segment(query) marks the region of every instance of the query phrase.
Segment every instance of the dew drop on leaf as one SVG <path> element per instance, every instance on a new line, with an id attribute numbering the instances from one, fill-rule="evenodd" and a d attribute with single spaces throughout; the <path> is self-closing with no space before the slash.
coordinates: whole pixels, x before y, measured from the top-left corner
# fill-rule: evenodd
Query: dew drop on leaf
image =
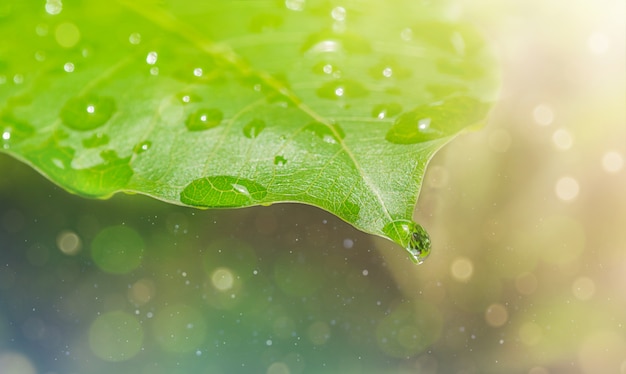
<path id="1" fill-rule="evenodd" d="M 462 96 L 449 98 L 445 100 L 419 106 L 411 111 L 401 114 L 396 120 L 393 126 L 387 133 L 385 139 L 393 143 L 400 144 L 410 144 L 428 141 L 441 138 L 458 132 L 463 128 L 469 125 L 476 124 L 484 118 L 488 109 L 488 105 L 470 97 Z"/>
<path id="2" fill-rule="evenodd" d="M 322 85 L 317 91 L 318 96 L 322 98 L 334 100 L 346 98 L 349 99 L 365 97 L 369 94 L 368 90 L 360 83 L 356 81 L 348 79 L 340 79 L 338 80 L 331 81 Z"/>
<path id="3" fill-rule="evenodd" d="M 287 160 L 281 155 L 276 155 L 274 159 L 274 164 L 278 166 L 284 166 L 287 162 Z"/>
<path id="4" fill-rule="evenodd" d="M 73 98 L 67 101 L 61 110 L 60 115 L 61 119 L 66 126 L 72 129 L 82 131 L 93 130 L 105 124 L 111 117 L 115 111 L 115 102 L 113 98 L 106 96 L 86 95 Z"/>
<path id="5" fill-rule="evenodd" d="M 261 132 L 265 129 L 266 125 L 264 121 L 260 119 L 253 119 L 244 126 L 243 131 L 244 136 L 251 139 L 258 137 Z"/>
<path id="6" fill-rule="evenodd" d="M 374 107 L 372 111 L 372 117 L 380 119 L 385 119 L 396 116 L 402 112 L 402 105 L 395 103 L 388 103 L 386 104 L 379 104 Z"/>
<path id="7" fill-rule="evenodd" d="M 152 145 L 152 142 L 148 141 L 144 141 L 139 143 L 134 147 L 134 151 L 136 154 L 140 154 L 148 150 L 149 150 Z"/>
<path id="8" fill-rule="evenodd" d="M 222 176 L 212 176 L 196 179 L 185 187 L 181 193 L 180 198 L 181 202 L 188 205 L 203 207 L 237 207 L 250 205 L 258 203 L 267 195 L 267 189 L 258 183 L 247 179 L 221 175 Z"/>
<path id="9" fill-rule="evenodd" d="M 186 122 L 186 126 L 188 130 L 193 131 L 201 131 L 216 127 L 220 124 L 223 118 L 223 113 L 220 109 L 211 108 L 209 109 L 201 109 L 195 112 L 189 116 Z"/>
<path id="10" fill-rule="evenodd" d="M 414 222 L 407 220 L 397 220 L 388 224 L 383 228 L 383 232 L 390 238 L 405 248 L 409 253 L 413 261 L 418 264 L 421 264 L 430 253 L 431 247 L 431 242 L 428 233 L 419 225 Z"/>

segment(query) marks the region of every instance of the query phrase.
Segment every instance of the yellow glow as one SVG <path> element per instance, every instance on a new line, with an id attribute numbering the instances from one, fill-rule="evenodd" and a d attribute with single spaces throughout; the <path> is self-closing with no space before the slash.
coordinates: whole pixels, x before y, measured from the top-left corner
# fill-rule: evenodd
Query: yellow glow
<path id="1" fill-rule="evenodd" d="M 221 291 L 225 291 L 229 290 L 233 287 L 234 283 L 234 275 L 229 269 L 225 268 L 217 268 L 213 273 L 211 277 L 211 281 L 213 285 L 217 290 Z"/>
<path id="2" fill-rule="evenodd" d="M 579 192 L 579 185 L 576 179 L 566 176 L 559 179 L 556 184 L 555 189 L 556 194 L 558 198 L 565 201 L 569 201 L 574 199 L 578 196 Z"/>
<path id="3" fill-rule="evenodd" d="M 269 366 L 267 370 L 267 374 L 290 374 L 291 372 L 287 364 L 283 362 L 274 362 Z"/>
<path id="4" fill-rule="evenodd" d="M 595 282 L 591 279 L 587 277 L 580 277 L 574 281 L 572 285 L 572 292 L 575 297 L 580 300 L 588 300 L 593 297 L 596 288 L 595 286 Z"/>
<path id="5" fill-rule="evenodd" d="M 614 151 L 610 151 L 605 153 L 602 159 L 602 165 L 604 170 L 610 173 L 616 173 L 622 170 L 624 163 L 624 159 L 622 155 L 618 152 Z"/>
<path id="6" fill-rule="evenodd" d="M 508 318 L 508 312 L 506 308 L 502 305 L 497 303 L 491 305 L 486 309 L 485 314 L 485 319 L 488 324 L 493 327 L 498 327 L 502 326 L 507 322 Z"/>
<path id="7" fill-rule="evenodd" d="M 82 242 L 79 236 L 75 233 L 71 231 L 64 231 L 58 234 L 56 241 L 57 247 L 65 254 L 70 255 L 74 255 L 78 253 L 82 248 Z"/>
<path id="8" fill-rule="evenodd" d="M 150 301 L 153 297 L 155 293 L 155 287 L 154 282 L 148 279 L 140 279 L 134 283 L 128 291 L 128 297 L 129 301 L 138 306 L 142 305 Z"/>
<path id="9" fill-rule="evenodd" d="M 473 263 L 468 259 L 463 257 L 459 257 L 452 262 L 451 269 L 451 273 L 453 278 L 458 281 L 464 282 L 470 279 L 473 273 Z"/>
<path id="10" fill-rule="evenodd" d="M 522 325 L 519 329 L 519 337 L 522 343 L 528 346 L 533 346 L 540 342 L 542 335 L 542 330 L 540 326 L 533 322 L 529 322 Z"/>

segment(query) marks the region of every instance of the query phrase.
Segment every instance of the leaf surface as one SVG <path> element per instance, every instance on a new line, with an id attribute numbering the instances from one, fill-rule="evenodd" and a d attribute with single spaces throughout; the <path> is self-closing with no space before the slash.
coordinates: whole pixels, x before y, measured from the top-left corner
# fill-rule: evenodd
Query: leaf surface
<path id="1" fill-rule="evenodd" d="M 6 36 L 0 42 L 0 150 L 31 165 L 67 191 L 102 199 L 120 191 L 146 194 L 171 203 L 205 208 L 240 207 L 295 201 L 317 206 L 338 216 L 363 231 L 391 239 L 406 247 L 416 262 L 428 254 L 429 236 L 411 220 L 426 165 L 434 152 L 462 130 L 484 120 L 495 92 L 493 63 L 480 36 L 470 27 L 446 15 L 453 13 L 444 4 L 410 0 L 381 1 L 367 0 L 325 1 L 302 0 L 174 1 L 29 1 L 9 0 L 0 7 L 0 33 Z"/>

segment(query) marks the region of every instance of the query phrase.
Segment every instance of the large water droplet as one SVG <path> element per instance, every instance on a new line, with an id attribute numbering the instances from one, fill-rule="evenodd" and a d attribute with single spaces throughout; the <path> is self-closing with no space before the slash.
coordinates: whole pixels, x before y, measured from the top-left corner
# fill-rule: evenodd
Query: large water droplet
<path id="1" fill-rule="evenodd" d="M 210 108 L 208 109 L 201 109 L 195 112 L 189 116 L 186 122 L 186 126 L 188 130 L 193 131 L 201 131 L 216 127 L 220 124 L 223 118 L 223 114 L 221 110 L 214 108 Z"/>
<path id="2" fill-rule="evenodd" d="M 395 103 L 388 103 L 386 104 L 380 104 L 375 106 L 372 111 L 372 116 L 379 119 L 387 119 L 396 116 L 402 112 L 402 105 Z"/>
<path id="3" fill-rule="evenodd" d="M 338 144 L 344 138 L 345 134 L 342 128 L 337 124 L 327 125 L 323 123 L 319 122 L 314 122 L 307 125 L 303 130 L 311 132 L 314 134 L 325 142 L 331 144 Z"/>
<path id="4" fill-rule="evenodd" d="M 196 179 L 184 188 L 180 196 L 181 202 L 188 205 L 207 207 L 240 207 L 260 203 L 267 194 L 267 189 L 258 183 L 247 179 L 230 176 L 220 175 L 222 176 L 212 176 Z"/>
<path id="5" fill-rule="evenodd" d="M 358 98 L 367 96 L 369 92 L 362 84 L 356 81 L 348 79 L 340 79 L 328 82 L 321 86 L 317 91 L 318 96 L 327 99 L 335 100 L 347 98 Z"/>
<path id="6" fill-rule="evenodd" d="M 105 96 L 87 95 L 73 98 L 67 101 L 61 110 L 60 115 L 63 122 L 66 126 L 75 130 L 84 131 L 91 130 L 99 127 L 106 123 L 111 117 L 115 111 L 115 102 L 113 98 Z"/>
<path id="7" fill-rule="evenodd" d="M 416 264 L 421 264 L 430 253 L 431 249 L 431 242 L 428 233 L 419 225 L 409 220 L 397 220 L 388 224 L 383 228 L 383 232 L 391 239 L 404 247 L 411 256 L 411 258 Z"/>
<path id="8" fill-rule="evenodd" d="M 264 121 L 260 119 L 254 119 L 244 126 L 243 131 L 244 136 L 251 139 L 258 137 L 261 132 L 265 129 L 266 125 Z"/>
<path id="9" fill-rule="evenodd" d="M 386 140 L 399 144 L 410 144 L 428 141 L 441 138 L 455 134 L 467 126 L 475 124 L 482 120 L 485 116 L 488 109 L 488 105 L 470 97 L 460 96 L 450 98 L 446 100 L 420 106 L 399 116 L 390 130 L 386 133 Z"/>
<path id="10" fill-rule="evenodd" d="M 328 30 L 310 35 L 306 40 L 302 46 L 301 51 L 309 53 L 323 53 L 344 51 L 348 53 L 363 54 L 367 54 L 371 53 L 372 49 L 369 41 L 360 35 L 348 32 L 344 32 L 338 33 L 331 30 Z"/>

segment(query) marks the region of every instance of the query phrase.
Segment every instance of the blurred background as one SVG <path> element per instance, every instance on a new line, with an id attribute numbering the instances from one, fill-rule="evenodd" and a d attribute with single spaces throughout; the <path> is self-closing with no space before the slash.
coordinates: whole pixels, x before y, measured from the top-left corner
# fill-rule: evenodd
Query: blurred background
<path id="1" fill-rule="evenodd" d="M 492 42 L 502 64 L 502 94 L 485 129 L 458 137 L 435 156 L 428 169 L 415 217 L 430 233 L 435 247 L 424 265 L 415 266 L 398 246 L 361 233 L 331 215 L 312 207 L 288 204 L 237 210 L 200 211 L 168 205 L 142 196 L 120 195 L 106 201 L 88 200 L 67 194 L 22 164 L 0 154 L 0 373 L 412 373 L 490 373 L 567 374 L 626 373 L 626 8 L 623 0 L 581 1 L 551 1 L 475 0 L 458 2 L 458 14 L 474 22 Z"/>

